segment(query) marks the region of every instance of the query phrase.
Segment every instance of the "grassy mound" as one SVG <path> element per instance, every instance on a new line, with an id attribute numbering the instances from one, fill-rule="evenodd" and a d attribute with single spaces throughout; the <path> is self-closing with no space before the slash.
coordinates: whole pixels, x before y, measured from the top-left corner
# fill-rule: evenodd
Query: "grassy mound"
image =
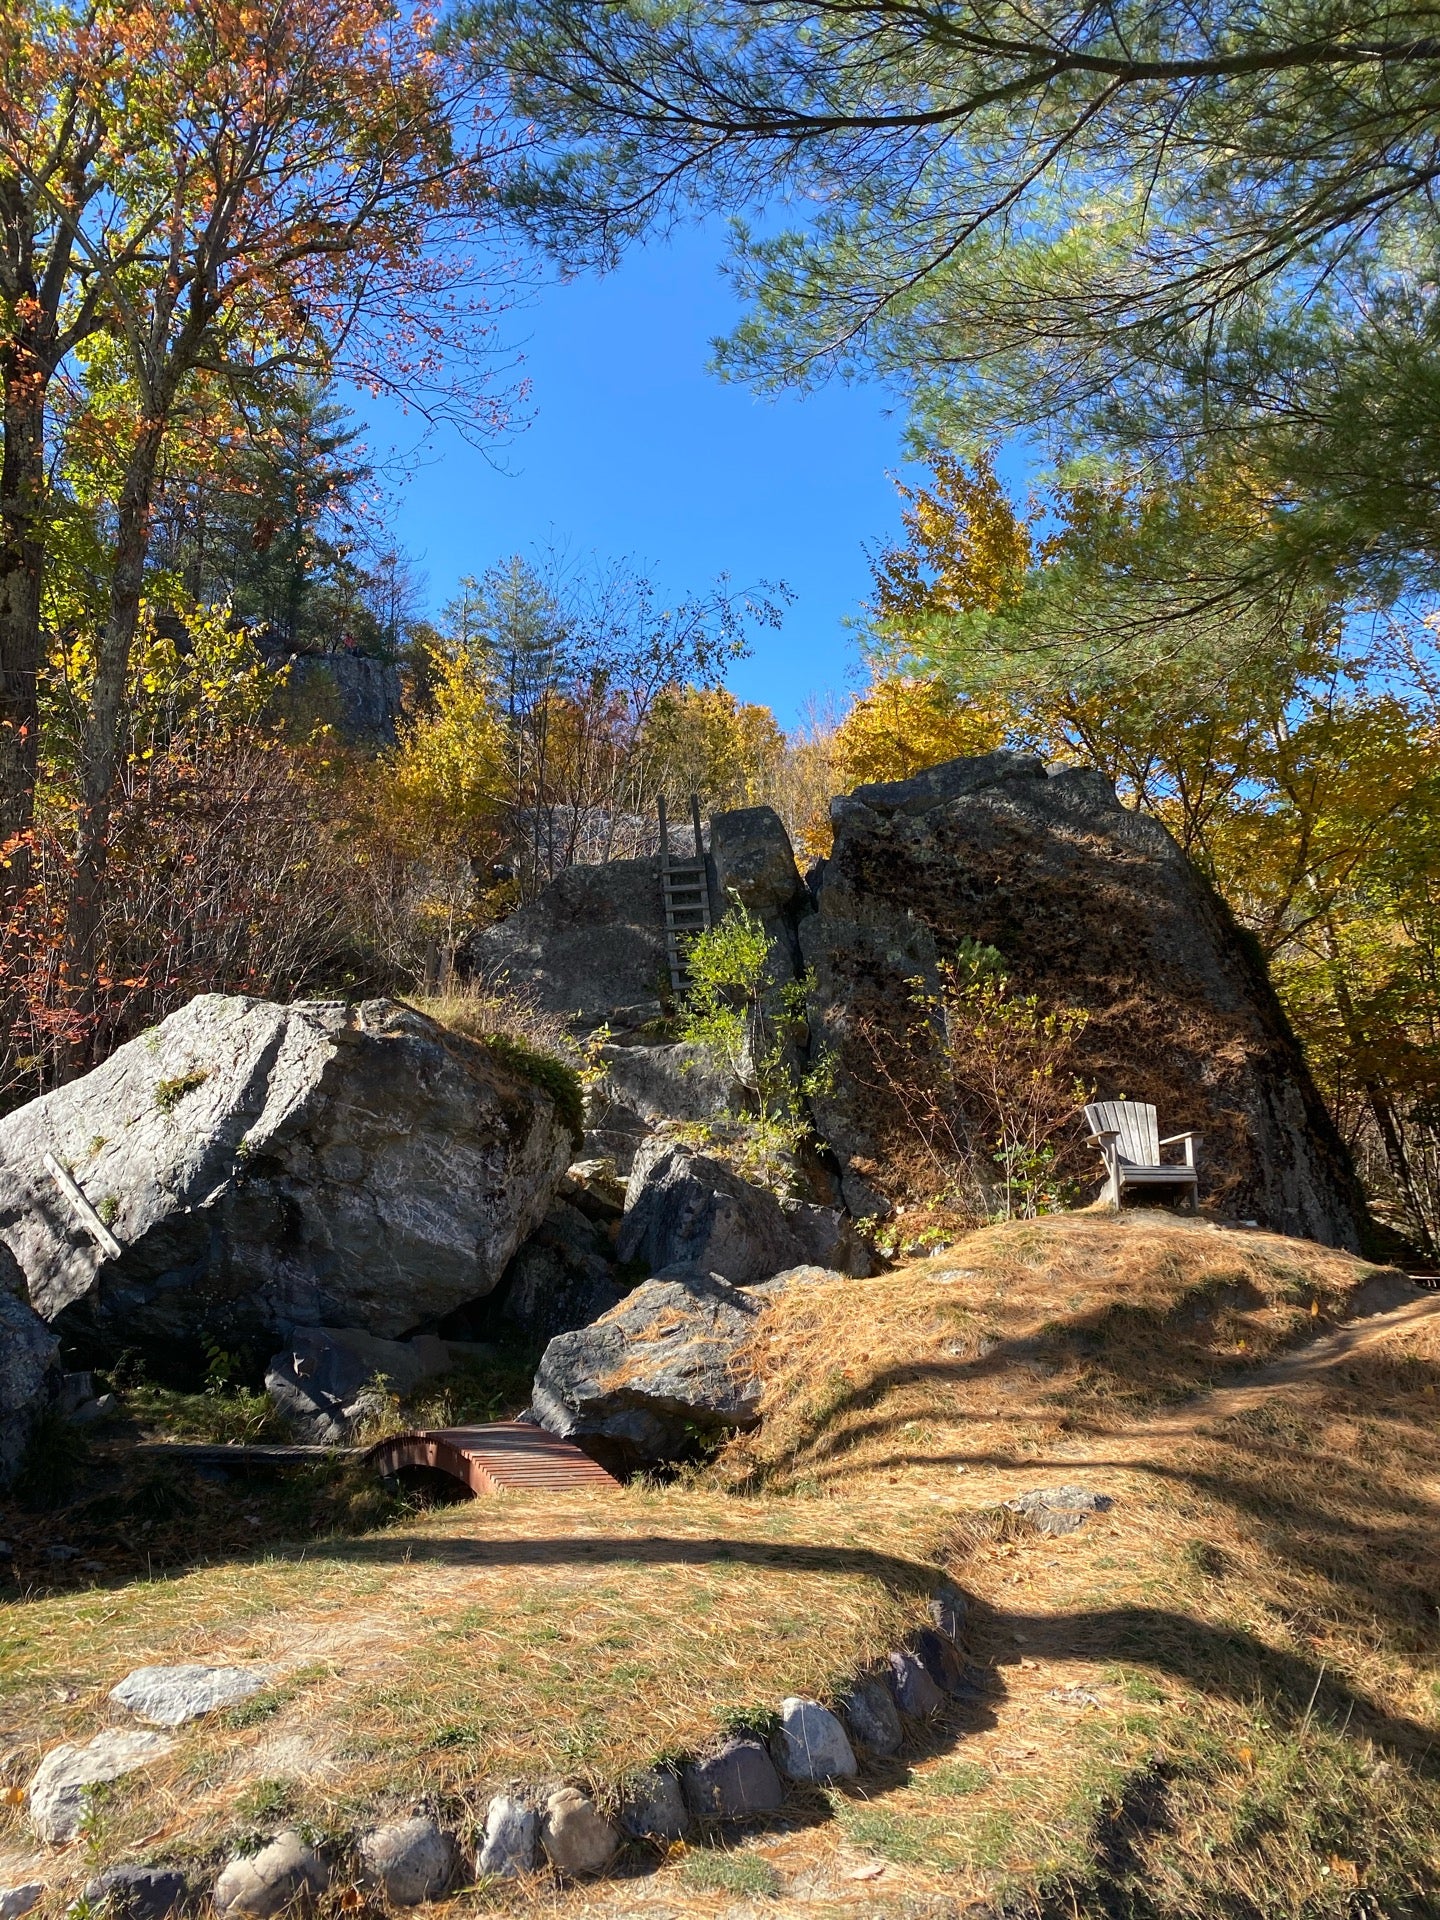
<path id="1" fill-rule="evenodd" d="M 0 1653 L 7 1739 L 3 1785 L 22 1785 L 45 1748 L 120 1719 L 106 1694 L 131 1666 L 180 1661 L 276 1661 L 282 1673 L 268 1693 L 180 1733 L 173 1756 L 97 1799 L 81 1846 L 40 1861 L 18 1805 L 0 1804 L 0 1882 L 40 1876 L 70 1894 L 99 1860 L 216 1860 L 228 1848 L 294 1820 L 340 1847 L 370 1817 L 426 1803 L 463 1826 L 502 1782 L 567 1777 L 609 1794 L 626 1771 L 703 1745 L 727 1725 L 761 1720 L 791 1691 L 828 1697 L 917 1623 L 942 1566 L 972 1596 L 971 1691 L 845 1792 L 797 1794 L 785 1827 L 693 1842 L 663 1862 L 636 1853 L 658 1912 L 708 1914 L 760 1899 L 772 1910 L 1029 1916 L 1342 1920 L 1435 1913 L 1440 1823 L 1435 1597 L 1440 1588 L 1439 1315 L 1307 1373 L 1286 1358 L 1342 1319 L 1378 1278 L 1363 1262 L 1280 1238 L 1145 1215 L 1081 1216 L 983 1231 L 936 1257 L 874 1280 L 821 1283 L 773 1301 L 759 1327 L 766 1421 L 685 1483 L 566 1496 L 517 1495 L 411 1513 L 360 1538 L 277 1533 L 278 1504 L 251 1538 L 147 1579 L 112 1567 L 71 1591 L 9 1590 Z M 633 1913 L 638 1884 L 625 1879 L 574 1891 L 547 1885 L 458 1895 L 457 1904 Z M 1064 1483 L 1112 1500 L 1075 1533 L 1050 1537 L 1004 1503 Z M 195 1490 L 192 1501 L 252 1505 L 242 1488 Z"/>
<path id="2" fill-rule="evenodd" d="M 760 1430 L 730 1450 L 723 1470 L 730 1484 L 818 1490 L 898 1467 L 911 1474 L 931 1466 L 980 1465 L 987 1447 L 1010 1453 L 1046 1446 L 1065 1434 L 1102 1431 L 1262 1364 L 1287 1346 L 1320 1333 L 1353 1311 L 1361 1291 L 1383 1287 L 1385 1272 L 1327 1248 L 1266 1233 L 1228 1230 L 1154 1211 L 1072 1213 L 972 1232 L 938 1255 L 873 1279 L 788 1290 L 766 1310 L 752 1357 L 766 1385 Z"/>

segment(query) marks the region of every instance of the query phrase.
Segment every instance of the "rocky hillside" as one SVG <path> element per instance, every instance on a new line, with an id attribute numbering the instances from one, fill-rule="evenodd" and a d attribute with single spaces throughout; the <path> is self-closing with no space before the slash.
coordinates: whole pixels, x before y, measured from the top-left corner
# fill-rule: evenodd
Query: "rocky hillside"
<path id="1" fill-rule="evenodd" d="M 1345 1248 L 1360 1245 L 1365 1211 L 1349 1163 L 1253 947 L 1159 823 L 1124 809 L 1099 775 L 1002 753 L 945 764 L 902 784 L 864 788 L 833 803 L 833 855 L 802 884 L 780 821 L 766 808 L 717 816 L 709 837 L 710 894 L 717 907 L 738 900 L 765 923 L 781 970 L 794 979 L 811 969 L 809 1059 L 834 1056 L 834 1090 L 812 1103 L 817 1131 L 830 1150 L 833 1181 L 812 1196 L 862 1218 L 903 1199 L 916 1145 L 873 1063 L 877 1037 L 903 1061 L 915 980 L 934 982 L 937 965 L 965 939 L 996 949 L 1017 986 L 1052 1008 L 1084 1011 L 1075 1070 L 1098 1097 L 1153 1101 L 1167 1131 L 1202 1131 L 1202 1196 L 1215 1212 Z M 466 958 L 476 973 L 508 976 L 550 1010 L 611 1031 L 606 1097 L 597 1107 L 591 1144 L 628 1169 L 636 1144 L 664 1120 L 699 1121 L 724 1111 L 736 1093 L 681 1047 L 654 1043 L 666 976 L 657 861 L 634 860 L 565 872 L 538 900 L 472 941 Z"/>
<path id="2" fill-rule="evenodd" d="M 191 1393 L 219 1380 L 266 1387 L 292 1433 L 308 1441 L 343 1441 L 383 1402 L 505 1340 L 544 1350 L 532 1395 L 535 1417 L 621 1470 L 675 1461 L 753 1419 L 728 1370 L 765 1296 L 875 1270 L 875 1227 L 923 1186 L 931 1144 L 905 1095 L 931 1072 L 948 1016 L 914 1011 L 965 942 L 1004 969 L 1018 993 L 1076 1023 L 1071 1072 L 1102 1097 L 1152 1099 L 1168 1126 L 1202 1132 L 1201 1197 L 1208 1214 L 1355 1249 L 1364 1215 L 1345 1157 L 1252 950 L 1160 826 L 1123 809 L 1096 776 L 1001 752 L 836 800 L 834 855 L 803 881 L 778 817 L 761 807 L 713 819 L 707 855 L 712 902 L 750 914 L 770 947 L 767 1005 L 790 1003 L 785 1054 L 813 1130 L 763 1171 L 745 1157 L 755 1099 L 733 1054 L 674 1035 L 656 859 L 570 868 L 527 907 L 471 941 L 467 965 L 589 1040 L 585 1098 L 574 1070 L 512 1035 L 473 1039 L 394 1002 L 276 1004 L 204 995 L 83 1078 L 0 1120 L 0 1253 L 9 1317 L 0 1473 L 14 1472 L 40 1410 L 87 1401 L 86 1370 L 134 1371 Z M 1099 1163 L 1067 1105 L 1064 1165 L 1098 1185 Z M 994 1141 L 961 1142 L 983 1164 Z"/>

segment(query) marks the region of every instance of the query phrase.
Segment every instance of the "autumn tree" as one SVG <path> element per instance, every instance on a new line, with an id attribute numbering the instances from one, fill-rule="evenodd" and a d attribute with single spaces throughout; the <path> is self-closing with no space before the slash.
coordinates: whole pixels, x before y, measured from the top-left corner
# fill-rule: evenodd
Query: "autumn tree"
<path id="1" fill-rule="evenodd" d="M 665 794 L 677 813 L 690 793 L 696 795 L 707 812 L 765 803 L 770 799 L 786 749 L 785 736 L 769 707 L 756 703 L 741 703 L 728 688 L 674 685 L 663 690 L 651 709 L 641 739 L 644 789 Z"/>
<path id="2" fill-rule="evenodd" d="M 27 6 L 6 41 L 8 81 L 0 110 L 0 184 L 21 213 L 22 253 L 44 235 L 49 333 L 86 327 L 88 397 L 116 451 L 117 481 L 111 509 L 107 591 L 82 744 L 69 936 L 71 974 L 81 989 L 92 964 L 132 645 L 139 618 L 162 447 L 200 376 L 254 389 L 279 370 L 337 368 L 380 385 L 442 381 L 445 348 L 487 321 L 482 294 L 460 252 L 436 244 L 484 225 L 502 145 L 474 78 L 431 46 L 427 19 L 379 0 L 272 0 L 257 7 Z M 33 344 L 29 288 L 6 311 L 10 359 L 30 385 L 47 346 Z M 7 816 L 24 818 L 26 762 L 12 754 Z M 31 516 L 7 542 L 32 552 L 37 495 L 29 487 L 18 510 Z M 20 673 L 39 651 L 32 629 L 11 632 Z M 472 421 L 495 403 L 473 392 L 450 396 Z M 32 625 L 34 595 L 10 599 Z"/>
<path id="3" fill-rule="evenodd" d="M 688 686 L 697 696 L 716 694 L 725 670 L 747 651 L 751 626 L 779 624 L 784 588 L 736 593 L 723 578 L 710 589 L 666 602 L 654 580 L 629 562 L 566 567 L 553 557 L 539 564 L 516 557 L 477 580 L 466 580 L 447 613 L 451 647 L 474 656 L 503 715 L 510 762 L 507 798 L 513 855 L 527 890 L 575 860 L 612 857 L 624 819 L 654 804 L 657 740 L 675 732 L 673 703 Z"/>

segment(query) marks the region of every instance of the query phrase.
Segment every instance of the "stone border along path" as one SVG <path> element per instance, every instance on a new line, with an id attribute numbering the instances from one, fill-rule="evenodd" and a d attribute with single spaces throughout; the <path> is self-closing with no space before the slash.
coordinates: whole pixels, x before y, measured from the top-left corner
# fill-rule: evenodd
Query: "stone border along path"
<path id="1" fill-rule="evenodd" d="M 568 1880 L 605 1874 L 628 1841 L 667 1848 L 697 1825 L 764 1824 L 784 1807 L 787 1783 L 820 1785 L 858 1775 L 857 1747 L 882 1759 L 899 1751 L 907 1723 L 933 1720 L 951 1697 L 975 1695 L 961 1651 L 969 1605 L 959 1587 L 943 1578 L 928 1603 L 931 1625 L 919 1629 L 874 1672 L 856 1675 L 838 1713 L 811 1699 L 790 1696 L 780 1702 L 771 1739 L 740 1731 L 688 1762 L 654 1767 L 616 1787 L 616 1819 L 609 1818 L 592 1795 L 571 1784 L 521 1783 L 490 1798 L 473 1850 L 475 1878 L 518 1878 L 547 1867 Z M 357 1834 L 353 1843 L 356 1881 L 396 1906 L 412 1906 L 457 1890 L 467 1862 L 463 1837 L 423 1813 Z M 331 1884 L 332 1869 L 323 1852 L 295 1831 L 285 1831 L 254 1853 L 232 1855 L 215 1879 L 210 1900 L 219 1920 L 270 1920 L 291 1905 L 308 1904 Z M 87 1883 L 82 1896 L 92 1905 L 105 1901 L 115 1920 L 160 1920 L 195 1901 L 201 1892 L 177 1866 L 106 1868 Z M 103 1747 L 108 1779 L 145 1763 L 139 1755 L 117 1767 L 107 1744 L 119 1740 L 168 1752 L 174 1743 L 159 1736 L 108 1731 L 91 1743 Z M 17 1920 L 37 1906 L 47 1888 L 38 1882 L 0 1890 L 0 1920 Z M 66 1746 L 47 1753 L 30 1785 L 44 1793 L 46 1769 L 65 1756 L 68 1785 L 85 1750 Z M 41 1821 L 52 1844 L 64 1844 L 77 1829 Z M 172 1671 L 210 1676 L 239 1670 L 193 1668 Z M 145 1669 L 151 1687 L 169 1670 Z"/>
<path id="2" fill-rule="evenodd" d="M 919 1630 L 874 1673 L 856 1675 L 838 1713 L 800 1696 L 782 1700 L 769 1746 L 756 1733 L 739 1733 L 680 1767 L 655 1766 L 616 1791 L 617 1818 L 611 1821 L 591 1795 L 572 1785 L 519 1784 L 489 1800 L 473 1861 L 477 1878 L 519 1878 L 546 1866 L 567 1879 L 603 1875 L 628 1841 L 668 1847 L 695 1826 L 743 1822 L 762 1826 L 784 1806 L 785 1782 L 823 1784 L 856 1776 L 861 1767 L 854 1748 L 887 1758 L 903 1745 L 906 1723 L 933 1720 L 950 1699 L 977 1695 L 962 1655 L 968 1602 L 947 1578 L 929 1599 L 931 1626 Z M 1153 1435 L 1183 1433 L 1242 1412 L 1271 1390 L 1313 1378 L 1361 1350 L 1440 1316 L 1440 1294 L 1433 1293 L 1399 1308 L 1364 1316 L 1270 1363 L 1242 1384 L 1212 1389 L 1167 1414 L 1136 1422 L 1127 1436 L 1135 1445 Z M 383 1894 L 392 1906 L 415 1906 L 455 1890 L 466 1862 L 462 1837 L 418 1813 L 356 1835 L 354 1847 L 358 1884 Z M 287 1830 L 254 1854 L 232 1856 L 213 1883 L 212 1905 L 220 1920 L 271 1920 L 289 1906 L 309 1903 L 330 1885 L 331 1866 L 300 1834 Z M 164 1920 L 200 1894 L 177 1867 L 118 1866 L 99 1873 L 83 1890 L 87 1902 L 106 1902 L 117 1920 Z M 1112 1503 L 1079 1487 L 1042 1488 L 1004 1503 L 1029 1519 L 1038 1534 L 1069 1531 Z M 43 1882 L 0 1888 L 0 1920 L 22 1920 L 45 1896 Z M 47 1753 L 30 1789 L 64 1758 L 64 1788 L 74 1790 L 73 1746 Z M 173 1744 L 160 1736 L 108 1731 L 90 1744 L 155 1742 L 156 1755 Z M 107 1771 L 94 1777 L 113 1778 L 145 1759 L 111 1755 L 106 1745 Z"/>

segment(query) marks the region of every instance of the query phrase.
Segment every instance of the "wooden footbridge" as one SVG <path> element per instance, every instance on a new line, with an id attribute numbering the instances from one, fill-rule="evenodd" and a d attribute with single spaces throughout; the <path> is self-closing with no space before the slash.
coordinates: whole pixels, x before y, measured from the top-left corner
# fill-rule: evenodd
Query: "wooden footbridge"
<path id="1" fill-rule="evenodd" d="M 382 1475 L 390 1476 L 405 1468 L 430 1468 L 461 1481 L 479 1496 L 509 1490 L 565 1492 L 586 1487 L 612 1487 L 618 1484 L 612 1475 L 575 1445 L 527 1422 L 512 1421 L 476 1426 L 417 1431 L 384 1439 L 368 1451 L 368 1459 Z"/>
<path id="2" fill-rule="evenodd" d="M 428 1468 L 451 1476 L 480 1497 L 507 1490 L 568 1492 L 588 1487 L 616 1487 L 615 1478 L 575 1445 L 527 1422 L 509 1421 L 485 1425 L 414 1431 L 392 1436 L 366 1448 L 310 1445 L 142 1443 L 134 1449 L 136 1455 L 180 1461 L 211 1470 L 268 1472 L 339 1459 L 367 1463 L 386 1478 L 408 1468 Z"/>

